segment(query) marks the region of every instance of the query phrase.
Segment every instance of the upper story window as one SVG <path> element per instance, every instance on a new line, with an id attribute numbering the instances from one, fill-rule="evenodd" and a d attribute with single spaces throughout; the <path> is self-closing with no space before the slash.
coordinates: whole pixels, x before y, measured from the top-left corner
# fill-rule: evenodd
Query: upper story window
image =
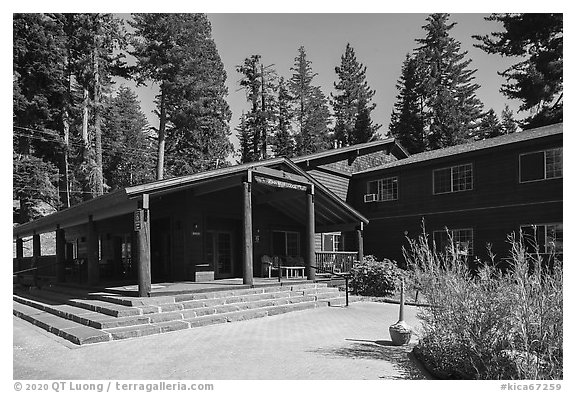
<path id="1" fill-rule="evenodd" d="M 364 197 L 364 202 L 386 201 L 397 200 L 398 198 L 398 177 L 389 177 L 373 181 L 369 181 L 367 184 L 367 193 Z"/>
<path id="2" fill-rule="evenodd" d="M 528 182 L 557 178 L 561 178 L 563 174 L 562 155 L 563 157 L 562 147 L 548 150 L 528 153 L 520 154 L 519 158 L 520 168 L 520 182 Z"/>
<path id="3" fill-rule="evenodd" d="M 472 163 L 462 165 L 439 169 L 433 171 L 433 194 L 449 193 L 470 190 L 473 188 L 473 182 Z"/>
<path id="4" fill-rule="evenodd" d="M 550 224 L 546 224 L 526 225 L 520 226 L 520 231 L 522 232 L 527 250 L 532 253 L 536 252 L 549 254 L 554 253 L 559 254 L 563 253 L 563 223 L 552 223 Z"/>

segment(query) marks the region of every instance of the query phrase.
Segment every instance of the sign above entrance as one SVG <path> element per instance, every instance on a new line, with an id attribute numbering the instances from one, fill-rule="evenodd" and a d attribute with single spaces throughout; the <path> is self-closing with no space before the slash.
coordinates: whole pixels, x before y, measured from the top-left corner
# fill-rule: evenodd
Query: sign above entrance
<path id="1" fill-rule="evenodd" d="M 305 191 L 307 190 L 307 186 L 299 184 L 292 183 L 280 180 L 263 177 L 258 176 L 254 176 L 254 180 L 258 183 L 274 187 L 291 189 Z"/>

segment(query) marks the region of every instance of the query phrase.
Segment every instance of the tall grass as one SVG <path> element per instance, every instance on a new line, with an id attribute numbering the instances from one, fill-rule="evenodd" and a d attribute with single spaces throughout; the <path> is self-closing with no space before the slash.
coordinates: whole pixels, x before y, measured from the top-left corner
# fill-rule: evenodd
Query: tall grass
<path id="1" fill-rule="evenodd" d="M 549 268 L 543 269 L 543 259 L 542 255 L 527 253 L 524 238 L 509 237 L 511 252 L 506 269 L 499 268 L 491 261 L 484 263 L 477 261 L 472 266 L 459 254 L 454 244 L 444 253 L 436 253 L 425 232 L 415 240 L 409 240 L 410 248 L 404 251 L 406 261 L 413 278 L 426 297 L 431 307 L 422 308 L 419 314 L 423 327 L 423 333 L 416 350 L 421 359 L 440 377 L 454 379 L 561 379 L 563 374 L 562 271 L 561 262 L 556 258 Z"/>

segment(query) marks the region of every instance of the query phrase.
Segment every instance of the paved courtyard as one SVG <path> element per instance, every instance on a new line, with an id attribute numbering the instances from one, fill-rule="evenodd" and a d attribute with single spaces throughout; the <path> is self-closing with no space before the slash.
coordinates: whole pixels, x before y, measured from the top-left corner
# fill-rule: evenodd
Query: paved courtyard
<path id="1" fill-rule="evenodd" d="M 368 302 L 357 302 L 346 308 L 333 307 L 295 312 L 253 320 L 204 327 L 146 337 L 78 347 L 18 318 L 13 319 L 13 379 L 135 379 L 186 380 L 321 379 L 335 380 L 348 379 L 424 379 L 426 375 L 415 363 L 410 352 L 415 340 L 414 335 L 410 346 L 397 347 L 391 346 L 388 327 L 398 319 L 398 305 Z M 408 324 L 417 328 L 416 307 L 407 307 L 405 317 Z"/>

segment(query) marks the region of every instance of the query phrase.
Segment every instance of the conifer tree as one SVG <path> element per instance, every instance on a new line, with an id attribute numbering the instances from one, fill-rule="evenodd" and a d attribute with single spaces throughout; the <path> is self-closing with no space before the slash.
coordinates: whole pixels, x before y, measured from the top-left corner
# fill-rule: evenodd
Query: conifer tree
<path id="1" fill-rule="evenodd" d="M 427 19 L 427 23 L 423 28 L 427 34 L 424 38 L 416 40 L 421 46 L 416 50 L 422 54 L 422 65 L 425 78 L 421 82 L 424 99 L 428 133 L 429 149 L 436 149 L 461 143 L 469 139 L 473 134 L 482 110 L 482 104 L 474 93 L 480 86 L 474 82 L 475 69 L 469 69 L 471 59 L 465 59 L 467 52 L 460 49 L 460 43 L 450 36 L 450 31 L 456 23 L 449 23 L 449 14 L 432 14 Z"/>
<path id="2" fill-rule="evenodd" d="M 390 122 L 389 129 L 393 137 L 405 148 L 412 154 L 418 153 L 427 149 L 427 137 L 424 127 L 424 98 L 420 88 L 420 81 L 418 73 L 421 69 L 418 65 L 419 59 L 417 55 L 406 55 L 402 68 L 401 76 L 397 83 L 396 87 L 399 91 Z"/>
<path id="3" fill-rule="evenodd" d="M 524 59 L 498 74 L 506 78 L 507 83 L 502 86 L 501 90 L 507 97 L 522 100 L 521 110 L 531 111 L 531 115 L 523 121 L 523 128 L 531 128 L 561 122 L 563 118 L 563 14 L 544 14 L 529 13 L 525 14 L 494 14 L 484 19 L 502 23 L 504 31 L 494 32 L 489 35 L 479 36 L 473 36 L 481 42 L 475 45 L 488 53 L 504 56 L 524 57 Z"/>
<path id="4" fill-rule="evenodd" d="M 23 223 L 59 208 L 66 200 L 67 193 L 63 191 L 60 202 L 57 185 L 62 171 L 63 138 L 59 133 L 62 115 L 62 105 L 66 91 L 65 78 L 65 53 L 63 49 L 64 35 L 54 19 L 44 14 L 13 14 L 13 199 L 21 201 L 18 222 Z"/>
<path id="5" fill-rule="evenodd" d="M 498 117 L 493 109 L 488 110 L 482 117 L 479 125 L 477 134 L 475 139 L 479 140 L 486 139 L 499 136 L 504 135 L 504 131 L 501 123 Z"/>
<path id="6" fill-rule="evenodd" d="M 272 135 L 271 140 L 272 149 L 276 157 L 280 156 L 291 157 L 294 155 L 294 139 L 292 135 L 292 123 L 293 113 L 290 107 L 293 98 L 290 94 L 287 85 L 287 83 L 283 77 L 280 77 L 278 83 L 274 119 L 275 117 L 275 131 Z"/>
<path id="7" fill-rule="evenodd" d="M 118 90 L 116 96 L 112 98 L 109 106 L 104 113 L 103 132 L 103 144 L 105 148 L 103 152 L 103 172 L 107 184 L 112 190 L 135 185 L 154 180 L 153 172 L 154 164 L 154 156 L 148 136 L 148 123 L 145 116 L 142 112 L 136 95 L 129 87 L 121 86 Z"/>
<path id="8" fill-rule="evenodd" d="M 349 145 L 366 142 L 373 138 L 380 125 L 374 125 L 370 118 L 371 111 L 376 107 L 376 103 L 370 103 L 376 91 L 370 89 L 366 80 L 366 67 L 359 63 L 356 58 L 354 50 L 348 42 L 344 54 L 341 58 L 341 64 L 334 69 L 338 77 L 338 81 L 333 84 L 337 94 L 331 94 L 331 101 L 335 117 L 334 138 L 336 140 L 344 145 Z"/>
<path id="9" fill-rule="evenodd" d="M 230 135 L 229 124 L 231 113 L 225 98 L 227 91 L 225 84 L 226 74 L 211 33 L 211 26 L 205 14 L 134 14 L 132 25 L 136 31 L 133 53 L 137 59 L 137 69 L 139 83 L 151 81 L 159 84 L 160 92 L 157 99 L 158 114 L 160 123 L 158 130 L 158 145 L 157 178 L 161 180 L 164 176 L 165 165 L 167 174 L 174 176 L 188 174 L 217 167 L 225 163 L 227 157 L 232 151 L 232 145 L 229 140 Z"/>
<path id="10" fill-rule="evenodd" d="M 431 150 L 466 142 L 476 134 L 483 106 L 475 93 L 480 86 L 474 82 L 475 69 L 469 69 L 471 60 L 466 58 L 467 52 L 460 49 L 460 43 L 450 36 L 450 31 L 456 24 L 448 22 L 449 14 L 432 14 L 426 19 L 427 23 L 423 28 L 426 33 L 425 37 L 415 41 L 420 45 L 411 57 L 415 60 L 406 59 L 402 71 L 402 75 L 397 86 L 400 91 L 393 115 L 390 128 L 392 132 L 412 153 L 427 150 Z"/>
<path id="11" fill-rule="evenodd" d="M 327 99 L 319 87 L 312 84 L 313 79 L 317 74 L 312 71 L 311 62 L 307 58 L 305 49 L 302 45 L 298 51 L 298 55 L 295 59 L 292 69 L 293 73 L 288 83 L 290 93 L 294 99 L 293 108 L 294 118 L 296 125 L 296 135 L 295 133 L 296 146 L 295 155 L 302 155 L 324 150 L 329 148 L 329 140 L 328 125 L 330 118 Z"/>
<path id="12" fill-rule="evenodd" d="M 234 129 L 237 133 L 239 141 L 239 145 L 240 163 L 247 163 L 255 161 L 254 156 L 254 134 L 253 132 L 254 128 L 248 125 L 248 116 L 244 113 L 242 113 L 239 125 Z"/>
<path id="13" fill-rule="evenodd" d="M 508 134 L 516 132 L 518 129 L 517 123 L 515 119 L 512 111 L 507 104 L 501 114 L 501 120 L 503 132 L 504 134 Z"/>

